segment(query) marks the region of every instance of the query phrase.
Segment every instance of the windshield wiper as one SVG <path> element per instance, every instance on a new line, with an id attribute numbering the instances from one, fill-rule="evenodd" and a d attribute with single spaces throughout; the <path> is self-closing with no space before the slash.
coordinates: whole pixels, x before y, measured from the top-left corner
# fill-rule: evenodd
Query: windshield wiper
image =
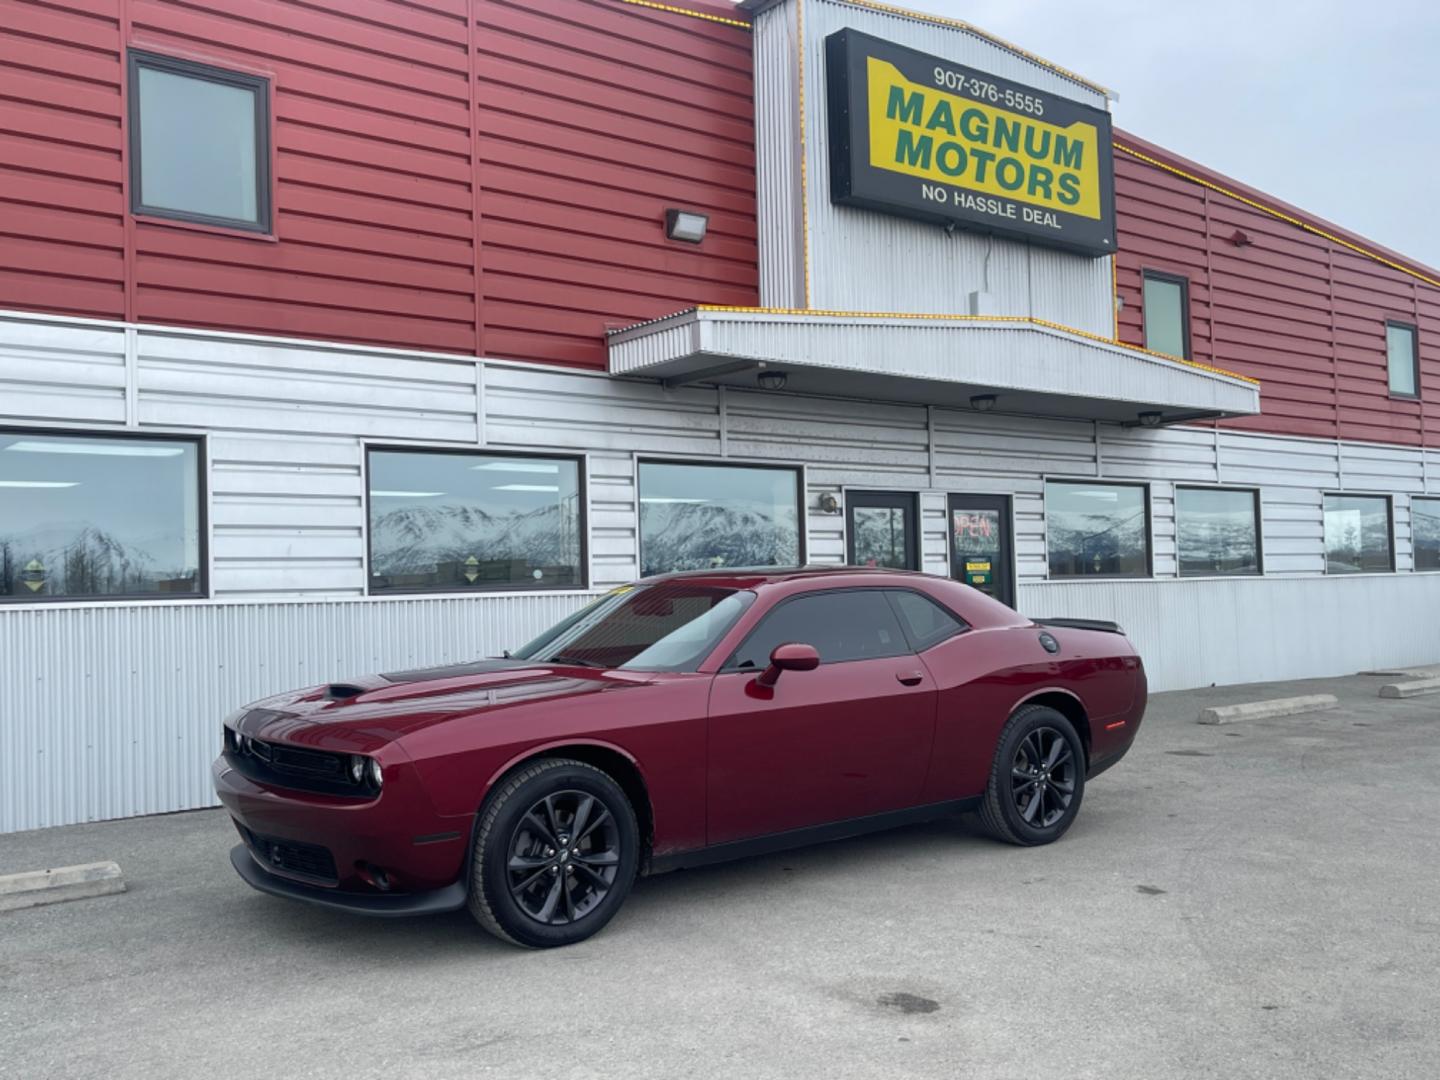
<path id="1" fill-rule="evenodd" d="M 548 663 L 597 668 L 606 668 L 605 664 L 590 659 L 561 654 L 557 654 L 549 658 Z"/>

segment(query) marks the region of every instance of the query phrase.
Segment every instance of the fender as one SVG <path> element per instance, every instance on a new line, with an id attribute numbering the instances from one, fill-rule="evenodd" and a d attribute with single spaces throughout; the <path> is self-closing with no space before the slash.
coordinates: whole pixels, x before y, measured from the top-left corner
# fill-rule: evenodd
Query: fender
<path id="1" fill-rule="evenodd" d="M 1081 698 L 1072 691 L 1062 687 L 1050 686 L 1033 690 L 1012 705 L 1007 715 L 1013 715 L 1014 711 L 1042 696 L 1053 695 L 1062 696 L 1074 702 L 1085 720 L 1083 727 L 1077 732 L 1080 736 L 1087 760 L 1092 754 L 1093 732 L 1090 728 L 1091 713 Z"/>
<path id="2" fill-rule="evenodd" d="M 623 757 L 633 765 L 648 788 L 649 782 L 646 772 L 634 755 L 624 748 L 609 741 L 590 738 L 566 738 L 553 740 L 532 746 L 514 755 L 495 771 L 486 781 L 480 802 L 476 808 L 476 813 L 497 781 L 521 762 L 537 756 L 543 755 L 546 751 L 571 746 L 591 746 L 613 752 Z"/>

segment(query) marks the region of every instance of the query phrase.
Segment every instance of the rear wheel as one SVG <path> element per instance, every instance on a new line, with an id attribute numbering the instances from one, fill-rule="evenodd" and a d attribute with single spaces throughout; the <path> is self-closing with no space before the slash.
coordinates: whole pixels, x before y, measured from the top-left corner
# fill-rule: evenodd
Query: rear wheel
<path id="1" fill-rule="evenodd" d="M 988 831 L 999 840 L 1030 847 L 1055 841 L 1069 828 L 1078 813 L 1084 792 L 1085 757 L 1081 741 L 1071 722 L 1057 710 L 1033 704 L 1016 710 L 1001 733 L 987 788 L 980 810 L 980 819 Z"/>
<path id="2" fill-rule="evenodd" d="M 483 807 L 475 841 L 468 906 L 479 923 L 495 935 L 518 945 L 540 948 L 571 944 L 592 936 L 612 918 L 631 889 L 639 862 L 639 834 L 635 815 L 621 787 L 604 772 L 588 764 L 570 759 L 541 759 L 504 780 Z"/>

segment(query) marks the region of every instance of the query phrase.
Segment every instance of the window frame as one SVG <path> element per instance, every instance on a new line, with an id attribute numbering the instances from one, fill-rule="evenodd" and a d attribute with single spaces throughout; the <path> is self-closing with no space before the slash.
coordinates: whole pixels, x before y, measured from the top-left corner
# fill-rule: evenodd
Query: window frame
<path id="1" fill-rule="evenodd" d="M 1394 498 L 1391 494 L 1366 491 L 1321 490 L 1322 559 L 1326 576 L 1346 577 L 1390 573 L 1396 573 L 1397 557 L 1395 529 Z M 1386 506 L 1388 547 L 1389 553 L 1388 568 L 1380 570 L 1355 570 L 1347 572 L 1331 572 L 1330 567 L 1329 550 L 1325 543 L 1325 500 L 1330 497 L 1345 498 L 1370 498 L 1383 500 Z"/>
<path id="2" fill-rule="evenodd" d="M 364 551 L 364 596 L 381 600 L 389 597 L 440 596 L 459 597 L 506 593 L 592 593 L 589 528 L 590 520 L 588 455 L 567 451 L 548 452 L 543 450 L 511 451 L 478 446 L 442 446 L 363 442 L 362 475 L 365 546 Z M 511 583 L 465 589 L 445 588 L 400 588 L 372 590 L 373 543 L 371 482 L 371 456 L 374 452 L 423 454 L 553 461 L 560 460 L 573 461 L 577 467 L 577 503 L 579 510 L 579 559 L 580 583 L 545 585 L 532 582 Z"/>
<path id="3" fill-rule="evenodd" d="M 771 461 L 738 461 L 709 458 L 691 458 L 672 456 L 637 455 L 634 459 L 636 529 L 635 544 L 637 578 L 644 580 L 644 541 L 641 523 L 642 490 L 641 483 L 641 467 L 645 465 L 663 465 L 694 466 L 719 469 L 765 469 L 792 473 L 796 481 L 797 537 L 799 566 L 808 564 L 808 523 L 806 497 L 808 490 L 808 477 L 806 464 Z M 719 567 L 718 570 L 751 568 Z M 659 574 L 687 571 L 658 571 Z M 784 569 L 781 565 L 770 569 Z"/>
<path id="4" fill-rule="evenodd" d="M 765 669 L 761 667 L 746 668 L 735 665 L 737 656 L 777 611 L 798 601 L 828 595 L 851 593 L 879 594 L 879 601 L 890 611 L 899 631 L 903 647 L 901 651 L 883 656 L 873 656 L 827 661 L 821 656 L 819 667 L 823 667 L 918 655 L 900 617 L 887 593 L 894 590 L 892 586 L 863 586 L 849 585 L 804 590 L 780 599 L 759 615 L 754 623 L 727 654 L 717 669 L 716 674 L 731 674 L 736 673 L 757 674 Z M 717 649 L 724 644 L 723 638 L 717 645 Z"/>
<path id="5" fill-rule="evenodd" d="M 197 591 L 186 594 L 159 592 L 89 595 L 8 596 L 0 593 L 0 605 L 79 605 L 125 603 L 195 603 L 212 599 L 209 489 L 210 455 L 208 434 L 191 434 L 179 432 L 136 429 L 101 430 L 40 426 L 0 425 L 0 434 L 73 439 L 91 438 L 141 442 L 178 442 L 193 445 L 196 450 L 196 485 L 198 542 L 197 559 Z"/>
<path id="6" fill-rule="evenodd" d="M 1147 481 L 1113 480 L 1106 478 L 1044 475 L 1041 480 L 1042 516 L 1045 529 L 1045 553 L 1046 581 L 1080 582 L 1087 581 L 1100 581 L 1155 580 L 1154 563 L 1155 549 L 1153 529 L 1153 502 L 1151 484 Z M 1047 489 L 1051 483 L 1076 485 L 1116 487 L 1132 487 L 1142 489 L 1145 518 L 1144 532 L 1146 544 L 1146 571 L 1143 575 L 1133 574 L 1106 574 L 1053 576 L 1050 568 L 1049 515 L 1046 500 Z"/>
<path id="7" fill-rule="evenodd" d="M 1182 354 L 1178 359 L 1188 361 L 1192 359 L 1190 282 L 1187 276 L 1165 271 L 1142 268 L 1141 297 L 1142 336 L 1145 350 L 1169 357 L 1170 354 L 1152 348 L 1149 343 L 1147 326 L 1148 314 L 1148 306 L 1145 302 L 1145 282 L 1149 280 L 1178 285 L 1180 290 Z"/>
<path id="8" fill-rule="evenodd" d="M 1177 483 L 1173 486 L 1175 491 L 1174 508 L 1176 560 L 1176 578 L 1204 579 L 1209 578 L 1228 578 L 1232 577 L 1249 578 L 1263 577 L 1265 573 L 1263 526 L 1263 505 L 1260 487 L 1254 487 L 1218 484 Z M 1243 493 L 1250 493 L 1253 497 L 1256 544 L 1256 559 L 1257 569 L 1253 571 L 1215 571 L 1199 573 L 1184 571 L 1180 545 L 1179 520 L 1180 516 L 1178 493 L 1182 490 L 1221 491 Z"/>
<path id="9" fill-rule="evenodd" d="M 920 492 L 916 490 L 890 489 L 847 485 L 842 488 L 842 507 L 845 555 L 845 565 L 857 566 L 855 547 L 855 531 L 852 527 L 854 509 L 893 509 L 898 507 L 887 507 L 887 502 L 903 503 L 899 507 L 907 516 L 906 554 L 909 565 L 902 567 L 877 567 L 897 572 L 921 571 L 923 563 L 923 552 L 921 546 L 921 519 Z"/>
<path id="10" fill-rule="evenodd" d="M 1411 496 L 1408 503 L 1411 547 L 1411 573 L 1431 574 L 1440 573 L 1440 566 L 1432 568 L 1421 568 L 1417 567 L 1414 523 L 1416 502 L 1432 504 L 1436 507 L 1436 512 L 1433 516 L 1440 517 L 1440 495 L 1434 495 L 1420 494 Z"/>
<path id="11" fill-rule="evenodd" d="M 1402 401 L 1421 401 L 1420 360 L 1420 346 L 1418 325 L 1398 318 L 1387 318 L 1384 323 L 1385 335 L 1386 379 L 1388 396 L 1392 399 Z M 1389 330 L 1393 327 L 1409 331 L 1411 342 L 1411 369 L 1415 389 L 1414 393 L 1406 393 L 1395 390 L 1391 382 L 1389 347 Z"/>
<path id="12" fill-rule="evenodd" d="M 223 68 L 207 63 L 142 49 L 126 48 L 126 114 L 127 130 L 124 150 L 128 158 L 129 213 L 134 217 L 164 223 L 169 222 L 208 227 L 253 236 L 272 237 L 274 232 L 273 195 L 272 79 L 262 74 Z M 253 91 L 255 107 L 256 221 L 148 205 L 142 201 L 142 181 L 140 72 L 143 68 Z"/>

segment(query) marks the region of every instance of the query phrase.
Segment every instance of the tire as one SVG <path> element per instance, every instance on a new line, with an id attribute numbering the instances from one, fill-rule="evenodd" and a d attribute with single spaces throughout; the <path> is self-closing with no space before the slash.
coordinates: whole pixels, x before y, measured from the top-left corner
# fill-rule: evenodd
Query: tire
<path id="1" fill-rule="evenodd" d="M 614 916 L 631 889 L 639 865 L 640 839 L 635 813 L 619 784 L 600 769 L 575 759 L 539 759 L 500 781 L 481 809 L 472 852 L 468 908 L 483 928 L 503 940 L 522 947 L 545 948 L 573 944 L 594 935 Z M 581 828 L 571 836 L 576 820 Z"/>
<path id="2" fill-rule="evenodd" d="M 1058 711 L 1040 704 L 1017 708 L 1000 734 L 987 788 L 978 814 L 982 825 L 995 839 L 1022 846 L 1035 846 L 1050 843 L 1062 837 L 1076 818 L 1083 798 L 1086 766 L 1083 745 L 1072 723 Z M 1044 761 L 1053 755 L 1054 764 L 1046 769 Z"/>

